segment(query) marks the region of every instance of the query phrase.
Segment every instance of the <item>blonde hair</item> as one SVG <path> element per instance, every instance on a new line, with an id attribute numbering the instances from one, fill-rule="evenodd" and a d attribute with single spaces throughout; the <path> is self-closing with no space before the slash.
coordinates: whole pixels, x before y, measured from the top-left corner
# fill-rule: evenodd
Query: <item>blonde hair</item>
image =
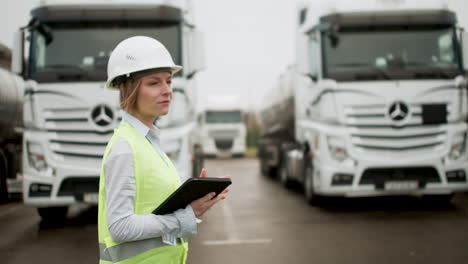
<path id="1" fill-rule="evenodd" d="M 138 93 L 139 88 L 141 84 L 141 78 L 139 78 L 135 80 L 133 79 L 128 79 L 123 82 L 119 85 L 120 95 L 120 105 L 121 109 L 122 109 L 128 113 L 132 113 L 135 108 L 136 108 Z"/>

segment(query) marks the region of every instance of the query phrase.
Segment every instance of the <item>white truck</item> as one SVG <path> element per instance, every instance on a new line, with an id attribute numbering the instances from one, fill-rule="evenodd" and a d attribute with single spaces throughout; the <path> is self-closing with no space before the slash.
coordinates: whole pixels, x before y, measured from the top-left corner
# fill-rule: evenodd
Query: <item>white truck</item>
<path id="1" fill-rule="evenodd" d="M 427 196 L 439 201 L 450 201 L 453 193 L 468 190 L 467 173 L 468 166 L 467 143 L 467 107 L 466 72 L 468 65 L 468 36 L 458 25 L 456 13 L 437 3 L 433 7 L 419 3 L 401 1 L 370 1 L 357 5 L 350 1 L 335 1 L 324 8 L 311 5 L 299 9 L 297 32 L 296 63 L 281 76 L 277 100 L 269 100 L 261 112 L 263 128 L 259 152 L 262 172 L 277 175 L 285 186 L 293 180 L 303 184 L 306 200 L 311 204 L 324 196 L 358 197 L 392 195 L 408 195 Z"/>
<path id="2" fill-rule="evenodd" d="M 211 96 L 205 106 L 204 111 L 198 115 L 198 129 L 199 141 L 203 148 L 203 152 L 206 157 L 241 157 L 245 155 L 246 147 L 246 128 L 243 109 L 240 104 L 240 99 L 235 96 Z"/>
<path id="3" fill-rule="evenodd" d="M 97 198 L 101 162 L 105 147 L 115 128 L 121 120 L 118 93 L 105 88 L 107 62 L 112 49 L 122 40 L 130 36 L 143 35 L 158 39 L 168 48 L 176 64 L 183 65 L 184 69 L 173 78 L 173 99 L 169 114 L 157 121 L 157 125 L 162 128 L 161 140 L 163 149 L 173 161 L 183 181 L 199 172 L 201 164 L 196 164 L 195 145 L 192 135 L 196 124 L 195 102 L 197 73 L 203 66 L 202 36 L 193 23 L 193 9 L 188 1 L 147 0 L 129 1 L 81 1 L 41 1 L 39 6 L 32 10 L 30 23 L 20 30 L 15 37 L 15 48 L 13 56 L 13 70 L 27 80 L 23 119 L 25 127 L 23 141 L 23 193 L 24 203 L 38 208 L 38 212 L 44 220 L 60 219 L 66 216 L 68 206 L 79 203 L 97 204 Z"/>

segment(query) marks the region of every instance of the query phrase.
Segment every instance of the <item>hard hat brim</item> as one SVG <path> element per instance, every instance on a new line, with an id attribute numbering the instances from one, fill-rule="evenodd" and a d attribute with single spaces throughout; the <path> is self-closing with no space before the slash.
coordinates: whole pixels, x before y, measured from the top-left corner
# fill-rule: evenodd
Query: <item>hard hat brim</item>
<path id="1" fill-rule="evenodd" d="M 154 68 L 146 69 L 142 69 L 141 71 L 144 71 L 161 69 L 167 68 L 165 69 L 170 69 L 172 75 L 173 75 L 180 71 L 183 67 L 179 65 L 172 65 L 167 67 L 163 66 Z M 106 88 L 112 90 L 119 90 L 119 87 L 113 86 L 112 84 L 115 79 L 122 76 L 127 75 L 125 74 L 123 75 L 115 76 L 114 78 L 110 79 L 107 80 L 106 84 Z M 134 71 L 136 72 L 128 73 L 129 74 L 135 73 L 140 71 Z"/>

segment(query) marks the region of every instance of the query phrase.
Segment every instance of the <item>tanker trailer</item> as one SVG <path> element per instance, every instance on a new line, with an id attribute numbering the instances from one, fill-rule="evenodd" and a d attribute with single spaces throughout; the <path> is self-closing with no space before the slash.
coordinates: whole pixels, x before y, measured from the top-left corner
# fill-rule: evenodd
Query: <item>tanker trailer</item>
<path id="1" fill-rule="evenodd" d="M 20 167 L 22 143 L 22 112 L 24 88 L 24 82 L 22 78 L 7 70 L 0 67 L 0 201 L 6 201 L 8 198 L 8 185 L 11 187 L 10 192 L 21 192 L 21 185 L 18 181 L 17 176 Z M 13 187 L 20 186 L 17 188 Z"/>
<path id="2" fill-rule="evenodd" d="M 281 182 L 286 186 L 290 182 L 284 177 L 286 166 L 281 165 L 286 162 L 285 152 L 296 147 L 295 138 L 294 140 L 295 130 L 294 90 L 292 85 L 294 70 L 294 66 L 289 66 L 285 72 L 280 75 L 276 83 L 265 99 L 260 111 L 261 132 L 259 142 L 259 149 L 258 156 L 260 161 L 260 165 L 262 173 L 271 177 L 279 177 Z"/>

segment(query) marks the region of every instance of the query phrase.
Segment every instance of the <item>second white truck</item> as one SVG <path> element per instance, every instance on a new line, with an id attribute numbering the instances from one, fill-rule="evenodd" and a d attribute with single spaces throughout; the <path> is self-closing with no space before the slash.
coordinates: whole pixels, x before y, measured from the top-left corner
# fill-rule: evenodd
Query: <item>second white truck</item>
<path id="1" fill-rule="evenodd" d="M 468 63 L 468 35 L 458 26 L 456 13 L 441 4 L 432 6 L 415 1 L 370 1 L 365 5 L 354 5 L 348 1 L 335 1 L 328 6 L 306 6 L 300 9 L 298 15 L 296 61 L 283 75 L 277 88 L 279 96 L 265 103 L 261 116 L 263 127 L 260 148 L 261 167 L 264 173 L 277 174 L 284 185 L 294 180 L 303 184 L 307 201 L 313 203 L 323 196 L 356 197 L 390 195 L 422 195 L 449 202 L 453 193 L 468 190 L 467 173 L 468 165 L 467 144 L 467 103 L 466 70 Z"/>

